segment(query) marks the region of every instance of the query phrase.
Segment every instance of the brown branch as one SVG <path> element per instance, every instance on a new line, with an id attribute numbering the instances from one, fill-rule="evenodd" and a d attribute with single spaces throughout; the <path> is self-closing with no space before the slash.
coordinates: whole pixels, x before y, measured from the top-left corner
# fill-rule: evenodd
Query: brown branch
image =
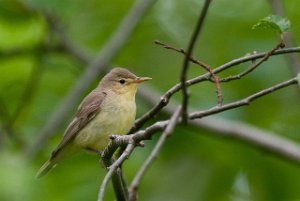
<path id="1" fill-rule="evenodd" d="M 201 61 L 196 59 L 192 56 L 190 56 L 189 59 L 191 62 L 202 67 L 211 74 L 211 76 L 213 79 L 215 83 L 216 87 L 216 91 L 217 95 L 218 105 L 222 105 L 223 100 L 220 86 L 219 77 L 217 77 L 210 66 Z M 157 40 L 156 39 L 155 44 L 162 46 L 166 49 L 167 49 L 175 51 L 184 55 L 188 55 L 187 54 L 184 49 L 180 48 L 176 48 L 161 42 Z"/>
<path id="2" fill-rule="evenodd" d="M 277 45 L 263 56 L 258 62 L 253 62 L 251 66 L 247 69 L 241 73 L 237 74 L 238 75 L 230 76 L 225 78 L 221 78 L 220 81 L 221 82 L 228 82 L 234 80 L 239 79 L 243 77 L 248 74 L 254 70 L 264 62 L 267 61 L 270 56 L 274 54 L 275 51 L 279 49 L 284 47 L 285 45 L 282 39 L 281 39 Z"/>
<path id="3" fill-rule="evenodd" d="M 235 123 L 227 124 L 226 122 L 217 120 L 211 121 L 206 118 L 202 120 L 202 118 L 231 109 L 241 107 L 249 104 L 257 99 L 289 86 L 293 85 L 298 84 L 297 78 L 293 78 L 258 92 L 243 99 L 224 105 L 221 107 L 215 106 L 214 108 L 199 112 L 190 113 L 189 117 L 190 121 L 188 122 L 192 125 L 202 126 L 202 127 L 211 129 L 214 131 L 218 132 L 217 135 L 220 136 L 228 137 L 237 139 L 252 145 L 254 145 L 262 149 L 273 153 L 283 158 L 296 163 L 300 165 L 300 146 L 297 144 L 291 141 L 267 132 L 261 130 L 248 125 L 239 123 Z M 133 135 L 133 139 L 136 138 L 136 135 L 139 135 L 138 139 L 140 140 L 149 139 L 153 133 L 164 129 L 168 125 L 169 121 L 160 121 L 162 122 L 157 122 L 143 131 L 140 131 Z"/>
<path id="4" fill-rule="evenodd" d="M 130 132 L 131 133 L 135 132 L 136 131 L 144 125 L 144 123 L 151 119 L 167 105 L 171 97 L 182 88 L 180 84 L 176 84 L 171 88 L 167 91 L 153 107 L 141 117 L 135 121 L 135 123 Z M 219 73 L 229 68 L 245 62 L 251 61 L 260 58 L 264 57 L 268 52 L 264 53 L 258 53 L 251 55 L 235 59 L 222 65 L 218 67 L 213 70 L 213 73 Z M 207 73 L 205 74 L 186 81 L 186 85 L 188 86 L 196 84 L 203 81 L 210 80 L 211 74 Z M 283 54 L 293 53 L 300 52 L 300 47 L 295 47 L 291 48 L 283 48 L 275 51 L 271 56 Z"/>
<path id="5" fill-rule="evenodd" d="M 128 12 L 119 26 L 111 37 L 108 41 L 102 48 L 99 52 L 95 59 L 90 62 L 86 70 L 82 76 L 78 80 L 74 87 L 70 91 L 68 95 L 63 99 L 57 108 L 52 114 L 48 122 L 42 129 L 39 134 L 37 140 L 32 144 L 34 145 L 28 147 L 26 152 L 27 156 L 32 157 L 36 155 L 36 154 L 48 140 L 62 124 L 65 120 L 68 114 L 75 106 L 79 100 L 81 96 L 95 79 L 97 79 L 98 73 L 109 64 L 113 57 L 118 54 L 121 49 L 122 48 L 145 13 L 156 0 L 137 0 Z"/>
<path id="6" fill-rule="evenodd" d="M 119 158 L 108 168 L 109 170 L 102 182 L 102 184 L 101 184 L 98 197 L 98 201 L 103 201 L 104 199 L 104 195 L 109 181 L 117 169 L 117 168 L 121 166 L 121 165 L 124 161 L 124 160 L 128 159 L 129 156 L 134 149 L 135 145 L 134 143 L 129 142 L 129 143 L 125 150 Z M 126 200 L 125 198 L 124 200 Z"/>
<path id="7" fill-rule="evenodd" d="M 197 22 L 195 29 L 191 38 L 188 46 L 186 55 L 184 59 L 183 65 L 180 77 L 182 92 L 183 97 L 182 100 L 182 119 L 183 123 L 187 123 L 187 115 L 188 97 L 188 93 L 186 84 L 188 67 L 189 67 L 189 59 L 191 56 L 198 37 L 203 26 L 211 0 L 205 0 L 205 2 L 203 8 L 202 10 L 201 8 L 200 16 Z"/>
<path id="8" fill-rule="evenodd" d="M 164 144 L 166 140 L 172 133 L 174 129 L 178 122 L 178 120 L 181 114 L 181 106 L 178 107 L 178 108 L 172 116 L 165 129 L 163 133 L 156 144 L 151 153 L 147 159 L 143 164 L 134 178 L 131 184 L 129 191 L 129 201 L 135 201 L 137 196 L 137 192 L 139 184 L 142 178 L 151 165 L 157 157 Z"/>
<path id="9" fill-rule="evenodd" d="M 256 100 L 256 99 L 271 93 L 280 89 L 291 85 L 298 84 L 298 82 L 297 77 L 291 79 L 273 86 L 271 87 L 260 91 L 241 100 L 226 104 L 220 107 L 214 107 L 210 109 L 205 111 L 195 112 L 191 113 L 189 116 L 190 119 L 202 118 L 202 117 L 210 115 L 217 113 L 219 113 L 223 111 L 239 107 L 246 105 L 249 105 L 252 101 Z"/>
<path id="10" fill-rule="evenodd" d="M 212 129 L 217 132 L 218 136 L 233 138 L 258 147 L 264 150 L 275 154 L 283 158 L 296 163 L 300 165 L 300 146 L 292 141 L 283 138 L 260 130 L 244 124 L 235 123 L 233 128 L 232 124 L 228 124 L 223 121 L 217 122 L 217 126 L 211 124 L 216 122 L 206 121 L 205 125 L 202 120 L 200 121 L 201 118 L 235 108 L 244 106 L 257 99 L 281 89 L 298 83 L 297 78 L 294 78 L 260 91 L 243 99 L 220 107 L 216 106 L 214 108 L 200 112 L 196 112 L 189 114 L 189 124 L 192 125 L 203 126 Z M 160 121 L 148 127 L 144 130 L 141 130 L 134 134 L 126 136 L 117 136 L 111 143 L 109 147 L 115 147 L 111 145 L 115 143 L 116 147 L 123 145 L 130 144 L 139 142 L 142 140 L 150 139 L 155 132 L 166 129 L 174 120 L 172 117 L 172 120 Z M 134 149 L 134 147 L 126 154 L 127 158 Z M 133 199 L 135 198 L 135 190 L 131 191 Z M 108 152 L 105 153 L 111 156 L 114 154 Z M 118 167 L 122 163 L 114 164 Z M 135 175 L 138 179 L 141 176 Z M 178 123 L 182 121 L 177 119 Z M 110 175 L 106 176 L 110 178 Z M 139 173 L 143 175 L 144 173 Z M 133 185 L 133 190 L 135 185 Z M 145 172 L 146 170 L 141 171 Z M 122 160 L 122 162 L 126 159 Z"/>
<path id="11" fill-rule="evenodd" d="M 243 142 L 245 142 L 251 145 L 257 145 L 261 147 L 267 146 L 266 151 L 277 153 L 279 149 L 281 153 L 277 155 L 282 156 L 284 158 L 289 158 L 289 160 L 294 160 L 300 162 L 299 156 L 300 154 L 300 149 L 298 144 L 296 144 L 290 140 L 282 138 L 279 133 L 272 133 L 268 131 L 243 122 L 234 121 L 211 117 L 205 117 L 207 118 L 195 119 L 190 121 L 190 125 L 195 126 L 199 128 L 209 130 L 210 132 L 208 136 L 212 137 L 213 136 L 222 137 L 232 139 L 237 139 Z M 139 94 L 142 99 L 150 104 L 155 104 L 157 100 L 160 97 L 158 93 L 150 88 L 145 86 L 144 85 Z M 169 103 L 165 108 L 164 112 L 168 114 L 172 114 L 176 111 L 177 105 Z M 201 132 L 201 134 L 205 134 L 205 132 Z"/>

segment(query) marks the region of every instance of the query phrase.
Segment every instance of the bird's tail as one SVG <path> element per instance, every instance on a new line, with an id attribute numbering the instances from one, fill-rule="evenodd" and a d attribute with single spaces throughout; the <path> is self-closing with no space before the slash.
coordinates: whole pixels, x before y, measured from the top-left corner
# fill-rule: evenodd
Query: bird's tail
<path id="1" fill-rule="evenodd" d="M 56 164 L 57 163 L 55 163 L 50 159 L 48 160 L 47 160 L 39 170 L 36 175 L 36 177 L 37 179 L 42 177 L 50 171 Z"/>

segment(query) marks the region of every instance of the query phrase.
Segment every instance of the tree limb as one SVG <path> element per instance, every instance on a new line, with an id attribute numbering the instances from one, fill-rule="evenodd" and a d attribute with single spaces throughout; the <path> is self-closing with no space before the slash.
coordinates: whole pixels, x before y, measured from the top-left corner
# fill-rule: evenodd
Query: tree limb
<path id="1" fill-rule="evenodd" d="M 203 26 L 211 0 L 205 0 L 204 6 L 202 10 L 201 8 L 200 16 L 198 20 L 188 46 L 186 55 L 184 59 L 183 65 L 180 77 L 182 92 L 182 117 L 183 123 L 186 123 L 187 121 L 187 115 L 188 97 L 188 93 L 186 84 L 188 67 L 189 67 L 189 61 L 191 56 L 198 37 Z"/>
<path id="2" fill-rule="evenodd" d="M 138 119 L 136 120 L 134 125 L 131 130 L 130 133 L 132 133 L 136 131 L 144 125 L 144 123 L 151 119 L 167 105 L 171 97 L 182 88 L 180 84 L 176 84 L 165 93 L 160 99 L 151 109 Z M 219 73 L 229 68 L 245 62 L 264 57 L 269 52 L 265 52 L 263 53 L 258 53 L 251 55 L 235 59 L 222 65 L 218 67 L 213 70 L 214 73 Z M 186 81 L 186 85 L 188 86 L 196 84 L 203 81 L 210 80 L 211 74 L 207 73 L 205 74 Z M 283 48 L 275 51 L 271 56 L 290 53 L 299 52 L 300 52 L 300 47 L 295 47 L 291 48 Z"/>
<path id="3" fill-rule="evenodd" d="M 102 182 L 101 186 L 100 187 L 98 198 L 98 201 L 102 201 L 104 200 L 104 196 L 106 189 L 107 186 L 109 181 L 113 175 L 114 173 L 117 169 L 124 161 L 124 160 L 128 159 L 129 156 L 134 149 L 135 145 L 134 143 L 129 143 L 125 150 L 119 158 L 108 168 L 109 170 Z M 126 200 L 125 198 L 124 200 Z"/>
<path id="4" fill-rule="evenodd" d="M 181 106 L 178 107 L 178 108 L 172 116 L 165 129 L 155 146 L 151 153 L 147 159 L 143 164 L 134 178 L 131 184 L 129 191 L 129 201 L 135 201 L 137 196 L 137 190 L 140 182 L 142 178 L 151 165 L 158 156 L 160 152 L 160 151 L 164 144 L 166 140 L 172 133 L 174 129 L 178 122 L 178 120 L 181 114 L 182 110 Z"/>

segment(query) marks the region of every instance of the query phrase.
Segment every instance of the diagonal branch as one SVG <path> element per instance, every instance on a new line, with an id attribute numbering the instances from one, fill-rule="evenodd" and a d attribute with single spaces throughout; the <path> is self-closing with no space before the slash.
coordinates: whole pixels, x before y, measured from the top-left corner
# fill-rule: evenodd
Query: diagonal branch
<path id="1" fill-rule="evenodd" d="M 121 165 L 129 156 L 134 149 L 135 148 L 135 144 L 130 142 L 123 153 L 122 154 L 109 168 L 109 170 L 102 182 L 101 186 L 100 187 L 98 198 L 98 201 L 103 201 L 104 199 L 104 195 L 109 181 L 117 169 L 117 168 L 121 166 Z"/>
<path id="2" fill-rule="evenodd" d="M 266 89 L 262 90 L 247 97 L 241 100 L 226 104 L 220 107 L 214 107 L 210 109 L 205 111 L 195 112 L 191 113 L 189 116 L 190 119 L 202 118 L 202 117 L 214 114 L 219 113 L 223 111 L 228 110 L 246 105 L 248 105 L 253 101 L 261 97 L 271 93 L 285 87 L 292 85 L 298 84 L 298 80 L 297 77 L 291 79 L 278 84 Z"/>
<path id="3" fill-rule="evenodd" d="M 129 201 L 135 201 L 137 196 L 137 192 L 139 184 L 142 178 L 150 167 L 151 165 L 157 157 L 166 140 L 172 133 L 174 129 L 177 124 L 182 110 L 180 105 L 178 108 L 172 116 L 165 129 L 163 133 L 159 139 L 151 153 L 138 172 L 134 178 L 131 184 L 129 191 Z"/>
<path id="4" fill-rule="evenodd" d="M 109 64 L 113 57 L 117 55 L 128 39 L 131 35 L 134 29 L 145 13 L 151 6 L 156 0 L 137 0 L 131 8 L 112 36 L 99 52 L 95 59 L 90 62 L 85 72 L 79 79 L 75 85 L 70 91 L 68 95 L 62 100 L 60 104 L 57 108 L 52 114 L 47 124 L 43 127 L 38 136 L 39 136 L 32 146 L 28 147 L 26 154 L 31 157 L 34 157 L 51 135 L 52 136 L 55 132 L 62 124 L 66 118 L 68 113 L 73 109 L 79 100 L 81 96 L 95 79 L 97 79 L 98 73 Z"/>
<path id="5" fill-rule="evenodd" d="M 147 112 L 141 117 L 135 121 L 135 123 L 130 133 L 132 133 L 136 131 L 144 125 L 147 121 L 151 119 L 167 105 L 171 97 L 181 89 L 181 85 L 180 84 L 176 84 L 166 92 L 154 106 Z M 264 57 L 269 52 L 265 52 L 263 53 L 259 53 L 235 59 L 222 65 L 218 67 L 213 70 L 214 74 L 219 73 L 229 68 L 245 62 L 251 61 L 260 58 Z M 203 81 L 210 80 L 211 75 L 210 73 L 206 73 L 206 74 L 196 77 L 186 81 L 186 85 L 188 86 L 196 84 Z M 300 47 L 293 47 L 291 48 L 283 48 L 275 51 L 271 56 L 283 54 L 295 53 L 299 53 L 300 51 Z"/>
<path id="6" fill-rule="evenodd" d="M 248 74 L 254 70 L 264 62 L 267 61 L 270 56 L 274 54 L 275 51 L 279 49 L 284 47 L 285 45 L 282 39 L 281 37 L 281 39 L 277 45 L 263 56 L 258 62 L 254 62 L 250 67 L 241 73 L 237 74 L 238 75 L 231 76 L 224 78 L 220 79 L 220 82 L 228 82 L 234 80 L 239 79 L 243 77 Z"/>
<path id="7" fill-rule="evenodd" d="M 200 16 L 198 20 L 194 31 L 189 43 L 187 50 L 186 56 L 185 56 L 183 65 L 180 78 L 182 90 L 182 96 L 183 94 L 182 103 L 182 117 L 183 123 L 186 123 L 187 121 L 187 115 L 188 97 L 188 93 L 186 84 L 188 67 L 189 67 L 189 61 L 191 56 L 198 37 L 203 26 L 211 0 L 205 0 L 204 6 L 202 10 L 201 11 Z"/>
<path id="8" fill-rule="evenodd" d="M 206 128 L 213 128 L 214 131 L 219 132 L 215 134 L 222 137 L 229 137 L 258 147 L 264 150 L 272 153 L 285 159 L 300 165 L 300 146 L 294 142 L 264 131 L 262 131 L 253 127 L 242 124 L 235 123 L 233 129 L 231 124 L 228 125 L 222 121 L 218 122 L 218 127 L 209 125 L 217 121 L 212 122 L 206 119 L 206 124 L 204 124 Z M 266 95 L 295 84 L 299 84 L 297 78 L 293 78 L 258 92 L 238 101 L 227 104 L 220 107 L 216 106 L 213 108 L 200 112 L 196 112 L 189 114 L 189 124 L 198 126 L 203 124 L 201 118 L 235 108 L 241 107 L 249 104 L 253 101 Z M 170 125 L 175 125 L 174 121 L 177 115 L 176 122 L 181 124 L 181 120 L 178 119 L 180 111 L 179 108 L 170 120 L 156 122 L 156 123 L 146 128 L 145 130 L 141 130 L 134 134 L 126 136 L 118 136 L 118 138 L 112 141 L 110 144 L 116 143 L 117 146 L 128 144 L 133 144 L 131 140 L 135 143 L 137 143 L 142 140 L 150 139 L 152 135 L 158 131 L 163 130 L 166 132 L 168 127 L 174 129 Z M 148 167 L 152 162 L 153 159 L 159 151 L 164 141 L 166 136 L 160 138 L 159 142 L 153 152 L 155 154 L 150 156 L 145 164 L 136 176 L 136 181 L 134 178 L 133 184 L 138 184 L 136 185 L 132 185 L 130 198 L 134 198 L 131 200 L 135 200 L 135 189 L 140 181 L 141 176 L 143 176 Z M 117 167 L 126 159 L 122 157 L 121 162 L 118 162 L 111 167 Z M 129 152 L 125 155 L 128 157 L 135 147 L 131 147 Z M 111 173 L 106 177 L 110 178 L 112 173 Z M 105 154 L 112 155 L 113 153 L 107 153 Z M 105 182 L 109 182 L 106 179 Z"/>
<path id="9" fill-rule="evenodd" d="M 222 137 L 227 137 L 237 139 L 248 144 L 256 146 L 266 151 L 273 153 L 277 156 L 300 165 L 300 146 L 292 141 L 256 128 L 255 127 L 240 123 L 231 123 L 227 124 L 226 121 L 219 121 L 215 119 L 212 121 L 206 118 L 202 119 L 204 117 L 223 112 L 223 111 L 232 109 L 248 105 L 257 99 L 289 86 L 299 84 L 296 77 L 289 80 L 280 83 L 251 95 L 243 99 L 224 105 L 220 107 L 216 106 L 213 108 L 204 111 L 198 112 L 194 112 L 189 115 L 189 124 L 199 126 L 210 129 L 216 132 L 216 135 Z M 168 125 L 169 121 L 163 121 L 157 122 L 153 125 L 149 127 L 144 131 L 140 131 L 132 136 L 134 139 L 138 135 L 140 140 L 149 139 L 153 133 L 164 129 Z"/>
<path id="10" fill-rule="evenodd" d="M 222 95 L 220 87 L 219 77 L 217 77 L 210 66 L 201 61 L 196 59 L 192 56 L 190 56 L 189 59 L 191 62 L 202 67 L 211 74 L 212 77 L 214 81 L 216 86 L 216 90 L 218 102 L 219 105 L 222 105 L 222 101 L 223 101 Z M 161 42 L 157 40 L 156 39 L 155 44 L 156 44 L 161 46 L 167 49 L 175 51 L 184 55 L 188 55 L 187 54 L 184 49 L 180 48 L 176 48 Z"/>

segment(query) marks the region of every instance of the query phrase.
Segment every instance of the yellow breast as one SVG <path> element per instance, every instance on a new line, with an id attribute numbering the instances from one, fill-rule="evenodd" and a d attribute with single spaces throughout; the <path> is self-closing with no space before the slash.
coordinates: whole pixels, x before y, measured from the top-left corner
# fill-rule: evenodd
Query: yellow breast
<path id="1" fill-rule="evenodd" d="M 133 124 L 135 119 L 136 111 L 135 96 L 131 97 L 119 95 L 115 93 L 108 93 L 106 97 L 101 106 L 101 109 L 98 115 L 85 126 L 77 135 L 74 140 L 75 145 L 84 148 L 90 148 L 101 151 L 106 147 L 109 141 L 109 135 L 115 134 L 118 135 L 123 135 L 128 133 Z"/>

